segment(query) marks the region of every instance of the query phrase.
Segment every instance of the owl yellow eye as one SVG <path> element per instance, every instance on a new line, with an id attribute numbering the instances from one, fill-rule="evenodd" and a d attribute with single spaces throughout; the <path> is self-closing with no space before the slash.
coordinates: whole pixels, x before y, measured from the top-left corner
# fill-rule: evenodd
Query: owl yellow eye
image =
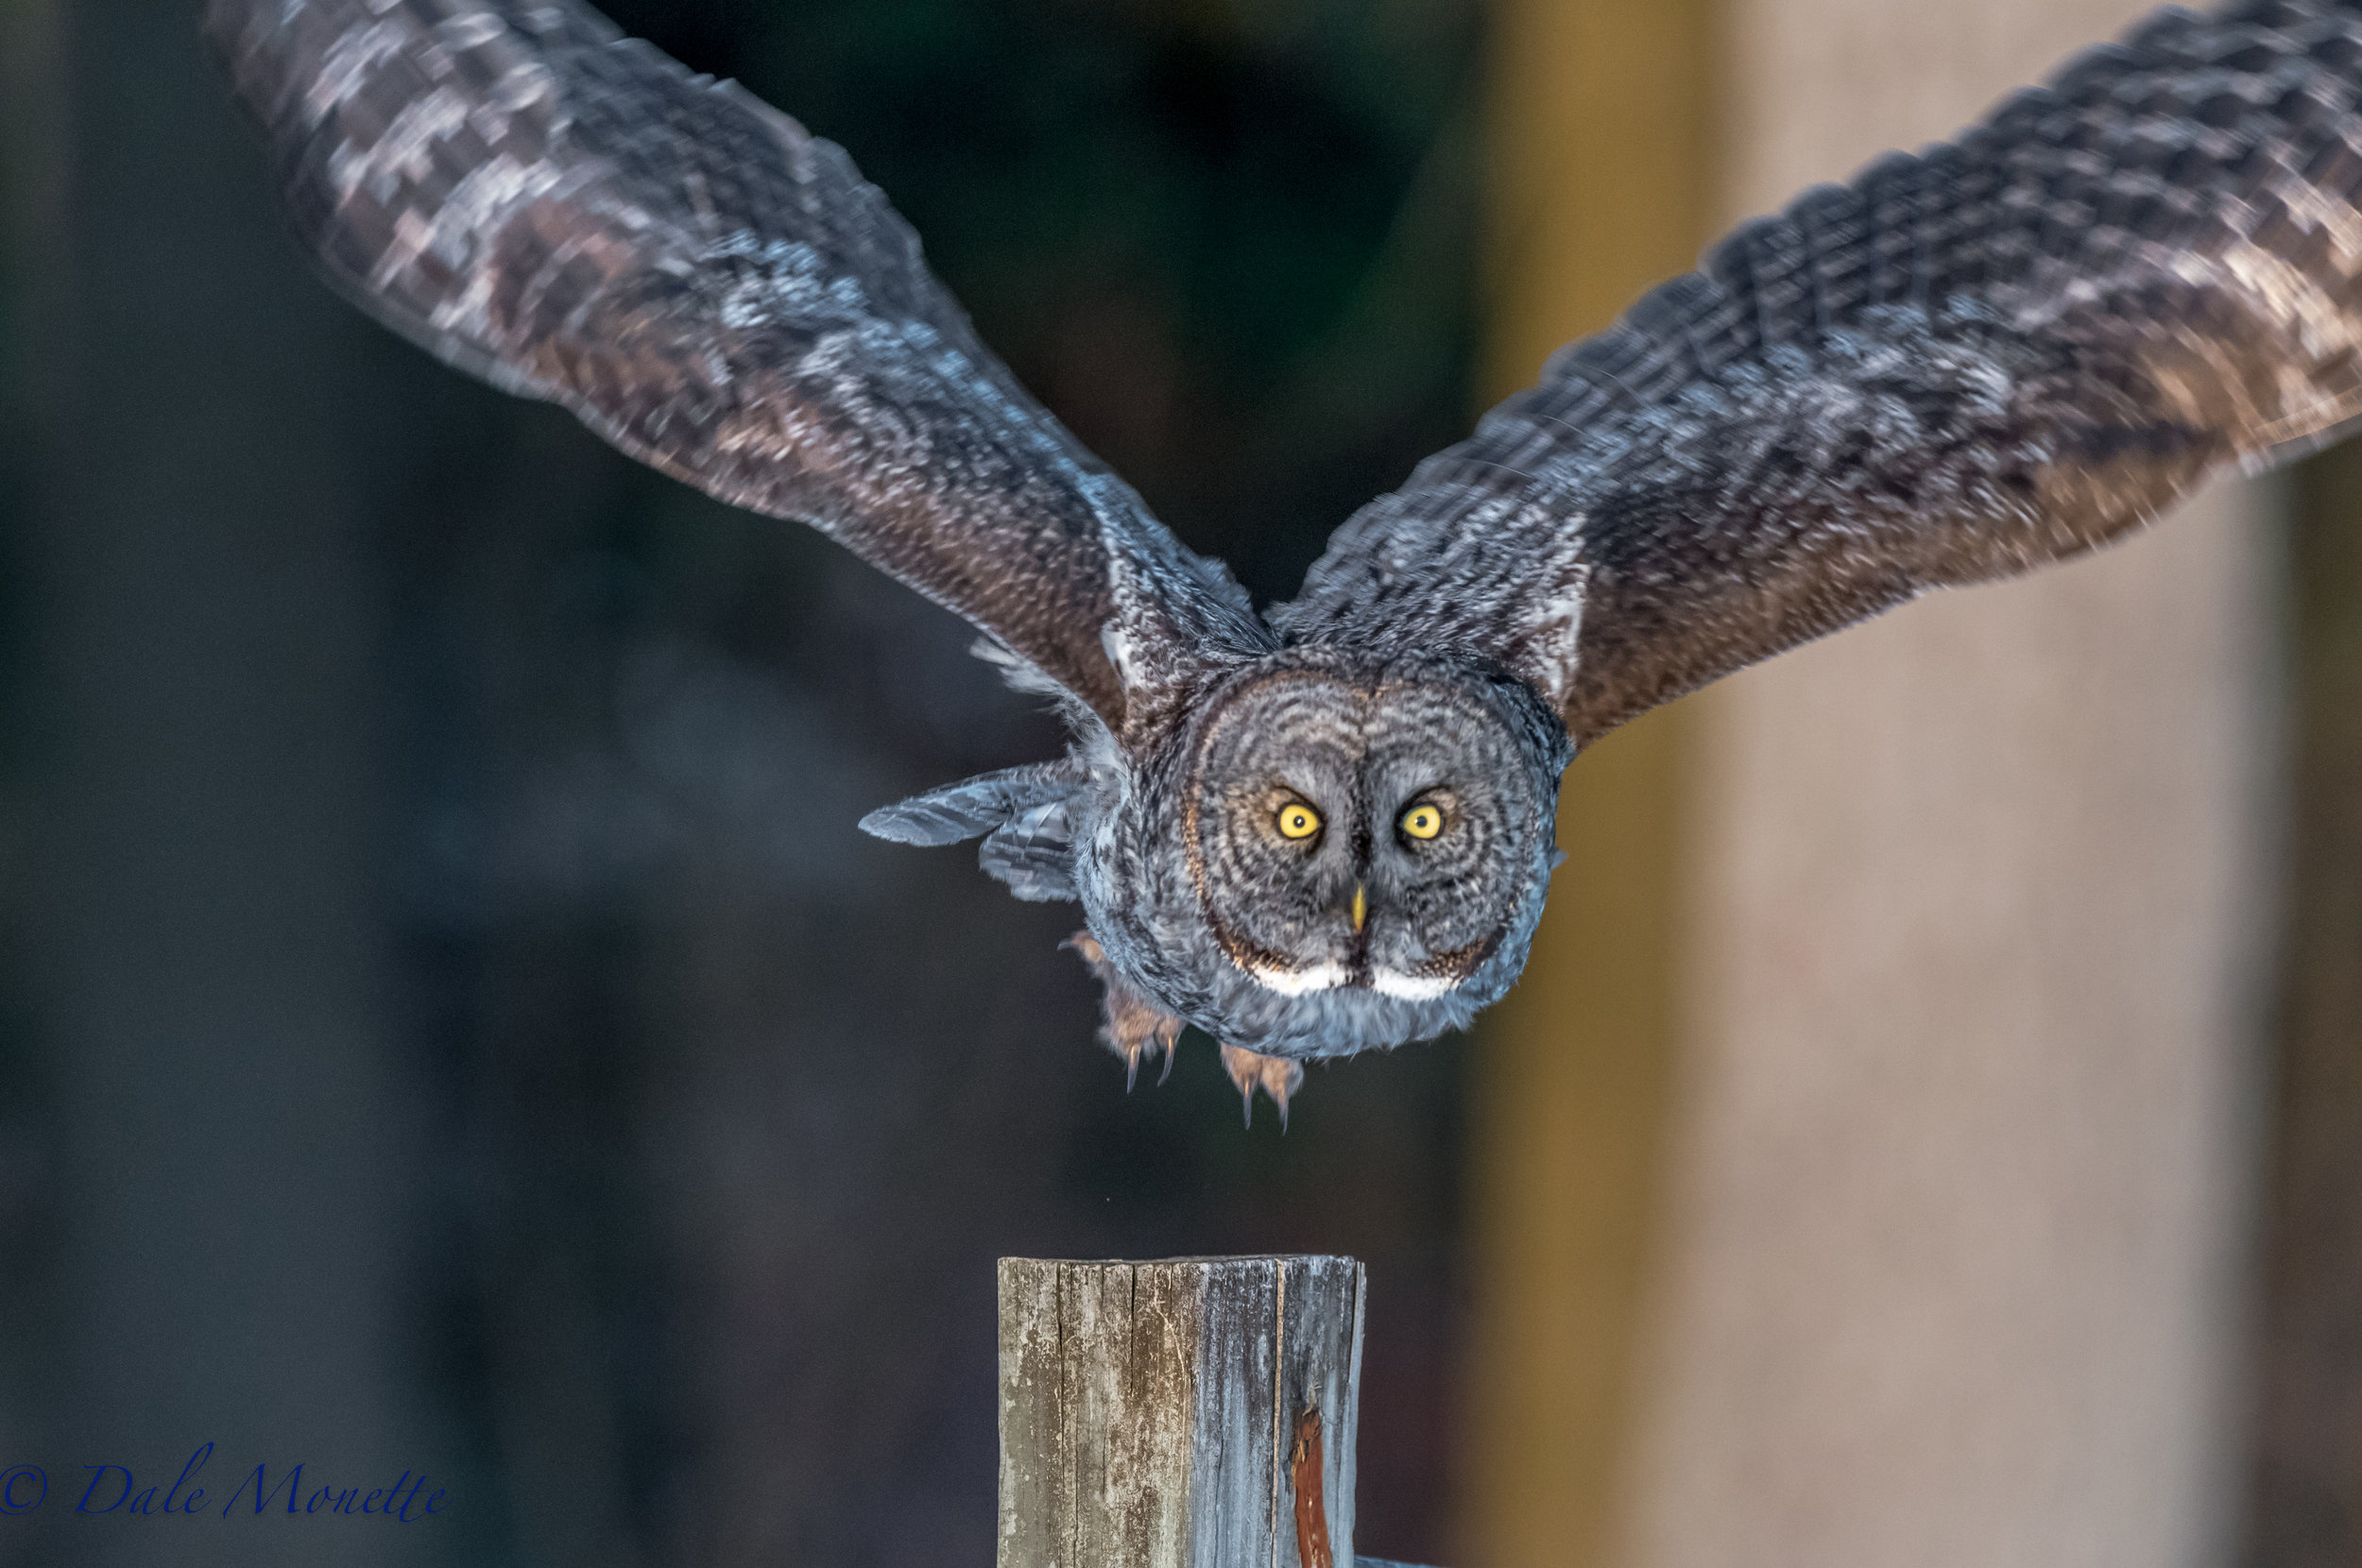
<path id="1" fill-rule="evenodd" d="M 1444 824 L 1443 812 L 1435 805 L 1423 803 L 1412 807 L 1403 813 L 1399 820 L 1399 825 L 1403 832 L 1414 839 L 1423 841 L 1435 839 L 1442 830 Z"/>
<path id="2" fill-rule="evenodd" d="M 1301 802 L 1292 802 L 1279 809 L 1275 820 L 1278 830 L 1286 838 L 1292 840 L 1307 839 L 1318 831 L 1321 826 L 1320 815 L 1309 806 Z"/>

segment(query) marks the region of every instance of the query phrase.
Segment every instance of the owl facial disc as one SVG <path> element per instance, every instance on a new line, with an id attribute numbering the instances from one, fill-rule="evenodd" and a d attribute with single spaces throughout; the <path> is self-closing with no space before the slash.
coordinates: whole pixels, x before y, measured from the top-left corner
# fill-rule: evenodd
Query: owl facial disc
<path id="1" fill-rule="evenodd" d="M 1234 687 L 1197 729 L 1187 780 L 1183 829 L 1192 880 L 1215 944 L 1256 985 L 1290 999 L 1349 987 L 1410 1002 L 1441 998 L 1471 977 L 1508 933 L 1546 844 L 1545 794 L 1512 729 L 1481 696 L 1456 684 L 1382 672 L 1361 679 L 1329 669 L 1281 668 Z"/>

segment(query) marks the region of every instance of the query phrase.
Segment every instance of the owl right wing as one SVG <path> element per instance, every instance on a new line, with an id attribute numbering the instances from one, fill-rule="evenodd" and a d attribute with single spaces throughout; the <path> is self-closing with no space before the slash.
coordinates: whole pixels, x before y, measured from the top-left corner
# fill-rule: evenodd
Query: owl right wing
<path id="1" fill-rule="evenodd" d="M 736 505 L 805 520 L 983 629 L 1118 726 L 1124 694 L 1101 636 L 1121 592 L 1146 593 L 1190 634 L 1269 639 L 1226 571 L 1186 552 L 1123 485 L 1017 385 L 923 264 L 916 237 L 839 149 L 733 85 L 696 77 L 574 0 L 210 0 L 206 29 L 269 142 L 288 211 L 333 281 L 369 314 L 455 366 L 513 392 L 560 402 L 621 450 Z"/>
<path id="2" fill-rule="evenodd" d="M 2362 413 L 2362 6 L 2347 0 L 2260 0 L 2211 17 L 2169 9 L 2069 65 L 2048 88 L 2017 94 L 1955 144 L 1888 158 L 1729 236 L 1697 272 L 1650 293 L 1612 331 L 1560 350 L 1541 379 L 1340 529 L 1296 601 L 1272 617 L 1292 640 L 1452 649 L 1522 675 L 1558 705 L 1577 744 L 1707 681 L 1941 587 L 2006 576 L 2090 549 L 2155 516 L 2225 462 L 2260 466 L 2327 438 Z"/>

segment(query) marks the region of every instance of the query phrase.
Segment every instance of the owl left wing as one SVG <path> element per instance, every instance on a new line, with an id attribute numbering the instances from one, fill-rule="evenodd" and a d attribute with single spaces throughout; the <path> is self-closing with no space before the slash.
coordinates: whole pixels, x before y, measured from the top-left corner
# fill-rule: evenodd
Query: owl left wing
<path id="1" fill-rule="evenodd" d="M 1249 640 L 1269 636 L 1226 571 L 1184 551 L 1133 493 L 1018 387 L 923 264 L 916 237 L 839 149 L 735 86 L 694 76 L 575 0 L 209 0 L 206 29 L 270 143 L 288 212 L 333 281 L 368 313 L 455 366 L 515 392 L 560 402 L 622 450 L 736 505 L 806 521 L 981 627 L 1117 726 L 1124 692 L 1101 634 L 1124 595 L 1151 601 L 1188 634 Z"/>
<path id="2" fill-rule="evenodd" d="M 2165 11 L 2004 106 L 1956 143 L 1877 162 L 1848 186 L 1822 188 L 1719 244 L 1700 271 L 1656 289 L 1608 332 L 1560 350 L 1541 379 L 1340 529 L 1296 600 L 1272 616 L 1290 639 L 1451 650 L 1520 674 L 1558 706 L 1577 744 L 1705 682 L 1938 588 L 2006 576 L 2086 551 L 2157 515 L 2220 464 L 2265 465 L 2362 417 L 2362 6 L 2320 0 L 2268 0 L 2212 16 Z"/>

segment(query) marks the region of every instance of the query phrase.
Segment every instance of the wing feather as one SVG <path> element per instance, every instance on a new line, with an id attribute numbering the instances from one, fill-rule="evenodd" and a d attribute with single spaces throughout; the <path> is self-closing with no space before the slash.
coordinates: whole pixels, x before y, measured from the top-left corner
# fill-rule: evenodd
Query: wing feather
<path id="1" fill-rule="evenodd" d="M 1876 160 L 1848 185 L 1808 191 L 1784 213 L 1745 224 L 1707 253 L 1700 271 L 1650 293 L 1612 331 L 1560 350 L 1541 379 L 1340 529 L 1296 601 L 1272 617 L 1294 641 L 1450 647 L 1517 672 L 1558 701 L 1578 743 L 1707 681 L 1938 588 L 2009 575 L 2090 549 L 2155 516 L 2222 464 L 2268 465 L 2362 418 L 2362 6 L 2327 0 L 2262 0 L 2210 16 L 2167 10 L 2069 63 L 2048 87 L 2013 95 L 1954 143 Z M 1581 633 L 1562 636 L 1573 601 Z"/>
<path id="2" fill-rule="evenodd" d="M 624 451 L 732 503 L 807 521 L 971 621 L 1117 724 L 1123 695 L 1099 635 L 1113 607 L 1108 554 L 1121 553 L 1152 589 L 1187 602 L 1195 618 L 1268 638 L 1226 572 L 1184 552 L 1127 487 L 1022 392 L 924 265 L 916 238 L 840 149 L 729 83 L 699 78 L 573 0 L 212 0 L 207 30 L 269 142 L 293 222 L 336 285 L 377 318 L 454 365 L 512 391 L 562 403 Z"/>

